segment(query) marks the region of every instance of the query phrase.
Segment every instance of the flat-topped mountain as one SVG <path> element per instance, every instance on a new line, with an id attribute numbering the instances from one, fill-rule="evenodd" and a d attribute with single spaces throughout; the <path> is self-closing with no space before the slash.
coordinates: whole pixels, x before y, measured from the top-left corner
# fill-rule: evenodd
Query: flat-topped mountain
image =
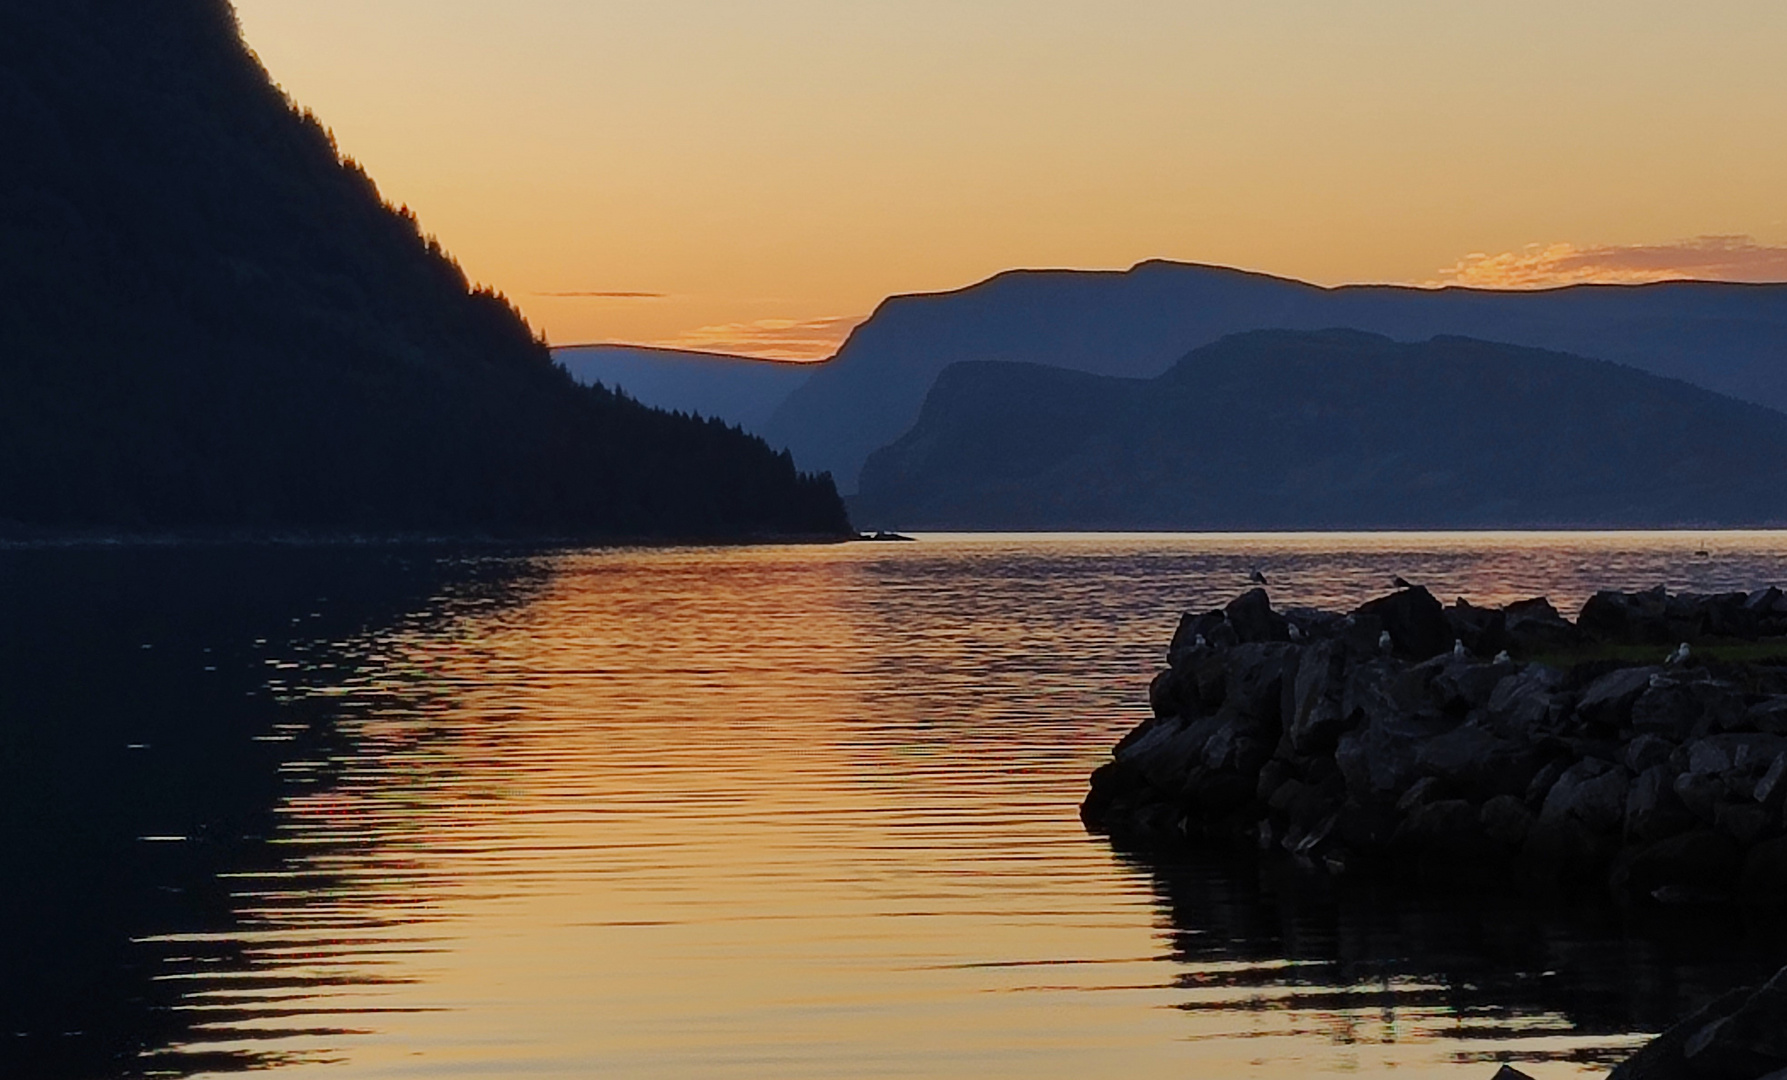
<path id="1" fill-rule="evenodd" d="M 1186 353 L 1229 334 L 1259 329 L 1355 328 L 1410 342 L 1448 334 L 1542 348 L 1613 361 L 1779 409 L 1787 409 L 1787 286 L 1683 282 L 1638 286 L 1586 286 L 1521 292 L 1370 286 L 1326 288 L 1276 277 L 1208 266 L 1150 261 L 1125 272 L 1013 271 L 957 292 L 891 298 L 853 335 L 841 352 L 788 397 L 762 431 L 774 445 L 789 447 L 803 468 L 829 470 L 844 491 L 854 491 L 863 461 L 911 427 L 936 376 L 949 365 L 972 360 L 1032 363 L 1114 376 L 1149 378 L 1161 374 Z"/>
<path id="2" fill-rule="evenodd" d="M 1343 329 L 1319 332 L 1265 331 L 1236 335 L 1193 352 L 1158 379 L 1124 379 L 1033 365 L 977 362 L 952 366 L 939 377 L 913 430 L 869 459 L 853 510 L 866 526 L 908 529 L 1175 529 L 1192 530 L 1754 525 L 1787 523 L 1787 415 L 1605 361 L 1457 338 L 1410 344 Z"/>
<path id="3" fill-rule="evenodd" d="M 227 0 L 62 0 L 0 4 L 0 331 L 0 524 L 29 531 L 236 532 L 433 532 L 718 537 L 766 533 L 843 534 L 848 524 L 829 479 L 799 476 L 787 456 L 724 425 L 658 413 L 605 390 L 579 387 L 503 298 L 475 288 L 410 214 L 386 205 L 361 169 L 341 158 L 322 124 L 287 101 L 245 46 Z"/>

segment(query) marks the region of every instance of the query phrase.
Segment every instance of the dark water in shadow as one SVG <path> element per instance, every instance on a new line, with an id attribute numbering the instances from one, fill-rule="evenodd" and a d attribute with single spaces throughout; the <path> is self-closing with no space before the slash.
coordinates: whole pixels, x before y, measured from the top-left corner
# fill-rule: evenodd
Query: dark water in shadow
<path id="1" fill-rule="evenodd" d="M 1426 1039 L 1446 1048 L 1442 1058 L 1488 1077 L 1499 1062 L 1606 1069 L 1623 1060 L 1638 1033 L 1659 1031 L 1726 989 L 1767 979 L 1787 956 L 1787 933 L 1774 913 L 1723 911 L 1631 911 L 1597 903 L 1536 904 L 1512 895 L 1484 895 L 1368 879 L 1335 880 L 1277 860 L 1264 864 L 1227 857 L 1135 855 L 1125 860 L 1150 877 L 1161 899 L 1174 959 L 1194 970 L 1178 982 L 1185 997 L 1174 1006 L 1189 1013 L 1275 1013 L 1268 1037 L 1281 1037 L 1285 1027 L 1328 1042 L 1343 1068 L 1369 1049 Z M 1229 1028 L 1216 1038 L 1248 1037 Z"/>
<path id="2" fill-rule="evenodd" d="M 189 1038 L 194 1016 L 178 1010 L 187 988 L 166 976 L 181 955 L 143 941 L 152 935 L 226 933 L 238 923 L 229 874 L 278 867 L 286 858 L 272 843 L 278 801 L 306 784 L 328 783 L 326 773 L 304 777 L 293 763 L 326 759 L 334 750 L 337 716 L 324 700 L 286 696 L 279 674 L 302 661 L 315 674 L 338 664 L 344 673 L 357 659 L 331 644 L 420 613 L 427 619 L 446 587 L 509 595 L 526 564 L 432 550 L 216 546 L 0 550 L 0 903 L 0 1076 L 55 1078 L 133 1076 L 144 1068 L 141 1054 Z M 242 967 L 239 950 L 223 942 L 213 949 L 183 949 L 193 963 L 217 969 Z M 263 1060 L 252 1053 L 196 1056 L 189 1068 L 237 1069 Z"/>
<path id="3" fill-rule="evenodd" d="M 0 1076 L 68 1078 L 273 1071 L 287 1076 L 688 1077 L 1283 1077 L 1395 1070 L 1400 1077 L 1487 1077 L 1492 1059 L 1524 1060 L 1541 1079 L 1594 1073 L 1700 999 L 1787 960 L 1770 923 L 1696 917 L 1668 922 L 1299 876 L 1283 866 L 1128 855 L 1083 832 L 1074 813 L 1089 771 L 1145 710 L 1146 686 L 1181 608 L 1221 602 L 1264 565 L 1282 602 L 1347 606 L 1376 594 L 1393 571 L 1487 603 L 1548 591 L 1568 610 L 1601 583 L 1709 588 L 1787 579 L 1787 535 L 1706 537 L 953 537 L 911 545 L 528 554 L 364 549 L 173 549 L 0 552 L 0 833 L 6 869 Z"/>

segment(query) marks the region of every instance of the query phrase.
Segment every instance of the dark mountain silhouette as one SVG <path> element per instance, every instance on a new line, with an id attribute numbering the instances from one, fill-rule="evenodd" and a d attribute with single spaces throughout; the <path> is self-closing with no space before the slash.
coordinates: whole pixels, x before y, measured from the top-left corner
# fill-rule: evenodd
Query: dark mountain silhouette
<path id="1" fill-rule="evenodd" d="M 582 345 L 555 348 L 554 356 L 581 384 L 603 384 L 649 406 L 717 418 L 756 434 L 761 431 L 777 407 L 812 375 L 813 365 L 721 354 L 624 345 Z"/>
<path id="2" fill-rule="evenodd" d="M 1458 338 L 1407 344 L 1355 331 L 1264 331 L 1235 335 L 1195 351 L 1153 380 L 1124 379 L 1035 365 L 984 362 L 953 365 L 939 377 L 912 432 L 870 457 L 854 511 L 873 527 L 993 529 L 1184 529 L 1193 530 L 1586 526 L 1759 525 L 1787 523 L 1787 415 L 1604 361 Z"/>
<path id="3" fill-rule="evenodd" d="M 1787 286 L 1681 282 L 1641 286 L 1582 286 L 1535 292 L 1357 286 L 1330 289 L 1260 274 L 1196 265 L 1149 261 L 1127 272 L 1013 271 L 958 292 L 891 298 L 857 331 L 839 354 L 790 395 L 762 431 L 773 445 L 789 447 L 803 468 L 829 470 L 845 491 L 854 491 L 862 461 L 911 427 L 936 375 L 953 362 L 984 360 L 1027 362 L 1124 377 L 1154 377 L 1191 350 L 1233 333 L 1259 329 L 1357 328 L 1412 342 L 1449 334 L 1550 349 L 1622 363 L 1778 409 L 1787 409 Z"/>
<path id="4" fill-rule="evenodd" d="M 360 168 L 340 158 L 326 129 L 288 103 L 244 45 L 227 0 L 3 0 L 0 12 L 0 436 L 0 521 L 32 529 L 157 531 L 424 531 L 723 537 L 762 533 L 840 534 L 848 525 L 829 479 L 798 476 L 789 458 L 726 426 L 653 411 L 605 389 L 578 387 L 501 296 L 470 288 L 463 274 L 407 212 L 389 208 Z"/>

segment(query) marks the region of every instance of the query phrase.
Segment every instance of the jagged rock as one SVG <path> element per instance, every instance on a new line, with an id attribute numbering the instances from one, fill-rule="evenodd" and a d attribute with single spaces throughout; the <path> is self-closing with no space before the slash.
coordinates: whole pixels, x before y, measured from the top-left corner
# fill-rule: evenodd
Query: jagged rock
<path id="1" fill-rule="evenodd" d="M 1779 587 L 1771 587 L 1754 591 L 1746 596 L 1744 605 L 1746 609 L 1760 615 L 1777 614 L 1787 614 L 1787 596 Z"/>
<path id="2" fill-rule="evenodd" d="M 1529 1075 L 1504 1063 L 1491 1080 L 1534 1080 Z"/>
<path id="3" fill-rule="evenodd" d="M 1651 679 L 1662 672 L 1661 667 L 1625 668 L 1603 675 L 1588 686 L 1577 704 L 1577 711 L 1587 721 L 1615 728 L 1624 727 L 1631 721 L 1633 706 L 1641 695 L 1650 687 Z"/>
<path id="4" fill-rule="evenodd" d="M 1394 801 L 1419 778 L 1417 756 L 1422 746 L 1431 738 L 1446 731 L 1451 725 L 1441 717 L 1385 711 L 1369 717 L 1367 722 L 1340 738 L 1334 757 L 1346 779 L 1348 793 L 1364 802 L 1375 799 Z"/>
<path id="5" fill-rule="evenodd" d="M 1242 644 L 1290 641 L 1289 622 L 1272 609 L 1269 596 L 1264 588 L 1255 588 L 1232 601 L 1224 608 L 1224 616 Z"/>
<path id="6" fill-rule="evenodd" d="M 1493 656 L 1509 647 L 1511 643 L 1507 634 L 1505 613 L 1501 610 L 1476 607 L 1459 597 L 1452 607 L 1445 609 L 1445 616 L 1455 640 L 1462 642 L 1470 652 L 1479 656 Z"/>
<path id="7" fill-rule="evenodd" d="M 1727 748 L 1709 739 L 1700 739 L 1688 745 L 1688 771 L 1697 774 L 1717 775 L 1725 772 L 1733 767 L 1733 759 Z"/>
<path id="8" fill-rule="evenodd" d="M 1787 735 L 1787 697 L 1772 697 L 1750 707 L 1747 711 L 1747 719 L 1750 725 L 1761 731 L 1781 735 Z"/>
<path id="9" fill-rule="evenodd" d="M 1564 619 L 1548 600 L 1542 597 L 1509 604 L 1504 610 L 1506 632 L 1513 648 L 1526 655 L 1553 653 L 1569 649 L 1582 643 L 1586 635 L 1573 624 Z"/>
<path id="10" fill-rule="evenodd" d="M 1484 729 L 1468 724 L 1429 739 L 1418 749 L 1415 765 L 1423 775 L 1440 778 L 1456 791 L 1484 798 L 1497 795 L 1512 795 L 1524 792 L 1543 764 L 1530 747 L 1499 737 Z"/>
<path id="11" fill-rule="evenodd" d="M 1529 784 L 1524 796 L 1524 804 L 1535 811 L 1542 807 L 1551 790 L 1558 780 L 1573 762 L 1560 758 L 1552 760 L 1542 767 Z"/>
<path id="12" fill-rule="evenodd" d="M 1754 988 L 1738 988 L 1720 996 L 1653 1040 L 1609 1074 L 1608 1080 L 1709 1080 L 1689 1067 L 1684 1056 L 1685 1047 L 1691 1039 L 1709 1026 L 1729 1017 L 1745 1004 L 1754 992 Z"/>
<path id="13" fill-rule="evenodd" d="M 1641 774 L 1656 766 L 1668 764 L 1677 746 L 1662 737 L 1649 734 L 1639 734 L 1626 745 L 1621 762 L 1635 774 Z"/>
<path id="14" fill-rule="evenodd" d="M 1639 668 L 1599 659 L 1562 671 L 1536 663 L 1488 662 L 1449 642 L 1522 624 L 1550 626 L 1558 618 L 1546 602 L 1524 602 L 1492 616 L 1463 603 L 1446 613 L 1423 591 L 1410 589 L 1341 617 L 1315 612 L 1276 614 L 1263 591 L 1180 623 L 1167 670 L 1149 685 L 1153 714 L 1117 743 L 1112 761 L 1095 772 L 1081 815 L 1089 827 L 1147 843 L 1224 842 L 1291 852 L 1306 866 L 1354 868 L 1423 852 L 1456 871 L 1505 880 L 1617 888 L 1641 900 L 1674 903 L 1730 894 L 1742 872 L 1747 896 L 1787 902 L 1787 663 L 1729 663 L 1698 653 L 1683 663 Z M 1601 610 L 1603 634 L 1723 632 L 1766 624 L 1787 599 L 1767 592 L 1746 595 L 1603 594 L 1584 610 Z M 1377 640 L 1393 626 L 1389 649 Z"/>
<path id="15" fill-rule="evenodd" d="M 1690 1035 L 1682 1048 L 1682 1054 L 1692 1073 L 1704 1077 L 1755 1078 L 1787 1066 L 1787 969 L 1784 969 L 1729 1014 L 1706 1022 Z"/>
<path id="16" fill-rule="evenodd" d="M 1716 820 L 1717 807 L 1727 794 L 1724 784 L 1716 775 L 1703 773 L 1685 772 L 1674 779 L 1673 790 L 1687 810 L 1702 823 L 1713 824 Z"/>
<path id="17" fill-rule="evenodd" d="M 1292 711 L 1287 723 L 1288 736 L 1294 750 L 1301 754 L 1315 754 L 1331 750 L 1341 735 L 1351 724 L 1351 716 L 1342 708 L 1341 700 L 1344 684 L 1343 650 L 1336 642 L 1319 641 L 1304 649 L 1298 663 L 1292 685 Z"/>
<path id="18" fill-rule="evenodd" d="M 1530 665 L 1504 678 L 1496 687 L 1487 706 L 1489 712 L 1505 729 L 1532 730 L 1549 727 L 1557 692 L 1562 685 L 1563 675 L 1553 669 L 1539 665 Z"/>
<path id="19" fill-rule="evenodd" d="M 1445 784 L 1440 780 L 1428 775 L 1416 781 L 1397 799 L 1396 808 L 1399 813 L 1406 814 L 1416 807 L 1437 800 L 1445 790 Z"/>
<path id="20" fill-rule="evenodd" d="M 1778 811 L 1787 799 L 1787 752 L 1776 755 L 1763 775 L 1752 789 L 1752 797 L 1756 802 L 1772 812 Z"/>
<path id="21" fill-rule="evenodd" d="M 1425 660 L 1450 650 L 1455 640 L 1443 607 L 1425 587 L 1415 586 L 1360 606 L 1356 614 L 1375 617 L 1390 635 L 1397 654 L 1417 660 Z"/>
<path id="22" fill-rule="evenodd" d="M 1628 791 L 1624 829 L 1625 835 L 1629 841 L 1652 842 L 1698 827 L 1699 821 L 1686 807 L 1674 790 L 1675 774 L 1667 764 L 1657 764 L 1645 770 L 1633 781 Z"/>
<path id="23" fill-rule="evenodd" d="M 1519 666 L 1513 663 L 1484 663 L 1475 659 L 1459 660 L 1446 657 L 1432 662 L 1441 664 L 1430 685 L 1430 693 L 1441 710 L 1463 714 L 1487 706 L 1503 679 L 1519 671 Z"/>
<path id="24" fill-rule="evenodd" d="M 1204 648 L 1219 648 L 1239 643 L 1222 612 L 1211 612 L 1200 614 L 1184 614 L 1169 646 L 1168 663 L 1177 666 L 1183 653 L 1198 647 L 1198 642 L 1202 639 Z"/>
<path id="25" fill-rule="evenodd" d="M 1655 589 L 1640 593 L 1598 592 L 1586 602 L 1577 619 L 1578 627 L 1591 636 L 1602 641 L 1624 644 L 1671 644 L 1680 638 L 1672 639 L 1666 616 L 1667 592 L 1660 586 Z"/>
<path id="26" fill-rule="evenodd" d="M 1567 817 L 1573 818 L 1597 833 L 1610 833 L 1624 825 L 1630 780 L 1623 769 L 1590 757 L 1565 770 L 1548 794 L 1540 814 L 1541 821 L 1552 822 Z"/>
<path id="27" fill-rule="evenodd" d="M 1236 709 L 1245 716 L 1258 721 L 1276 738 L 1281 728 L 1284 688 L 1287 678 L 1294 680 L 1300 651 L 1295 645 L 1274 642 L 1242 644 L 1224 653 L 1225 704 Z"/>
<path id="28" fill-rule="evenodd" d="M 1674 679 L 1656 678 L 1632 706 L 1632 725 L 1635 729 L 1681 742 L 1692 736 L 1712 729 L 1696 683 L 1683 683 Z"/>

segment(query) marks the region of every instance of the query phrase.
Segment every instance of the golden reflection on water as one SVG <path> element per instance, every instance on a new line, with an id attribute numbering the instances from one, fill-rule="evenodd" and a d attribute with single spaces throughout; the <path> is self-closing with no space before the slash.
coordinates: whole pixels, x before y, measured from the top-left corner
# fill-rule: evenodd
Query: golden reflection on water
<path id="1" fill-rule="evenodd" d="M 1349 984 L 1321 966 L 1197 945 L 1221 929 L 1174 926 L 1155 875 L 1081 831 L 1075 812 L 1088 773 L 1145 710 L 1146 685 L 1182 608 L 1224 602 L 1261 566 L 1279 603 L 1348 606 L 1382 592 L 1392 572 L 1489 604 L 1548 591 L 1569 612 L 1599 584 L 1728 587 L 1787 577 L 1787 536 L 1723 535 L 928 537 L 912 545 L 580 552 L 535 559 L 539 580 L 515 603 L 453 594 L 407 623 L 325 651 L 355 673 L 342 682 L 317 658 L 282 676 L 291 695 L 330 694 L 344 738 L 334 760 L 288 763 L 293 776 L 330 779 L 295 787 L 281 814 L 287 868 L 238 881 L 242 930 L 211 941 L 158 941 L 207 1042 L 175 1051 L 243 1051 L 298 1075 L 552 1077 L 1288 1077 L 1328 1071 L 1487 1078 L 1486 1056 L 1517 1050 L 1540 1077 L 1581 1075 L 1580 1059 L 1633 1043 L 1632 1034 L 1581 1035 L 1554 1009 L 1479 1017 L 1459 1008 L 1439 983 L 1402 972 Z"/>

